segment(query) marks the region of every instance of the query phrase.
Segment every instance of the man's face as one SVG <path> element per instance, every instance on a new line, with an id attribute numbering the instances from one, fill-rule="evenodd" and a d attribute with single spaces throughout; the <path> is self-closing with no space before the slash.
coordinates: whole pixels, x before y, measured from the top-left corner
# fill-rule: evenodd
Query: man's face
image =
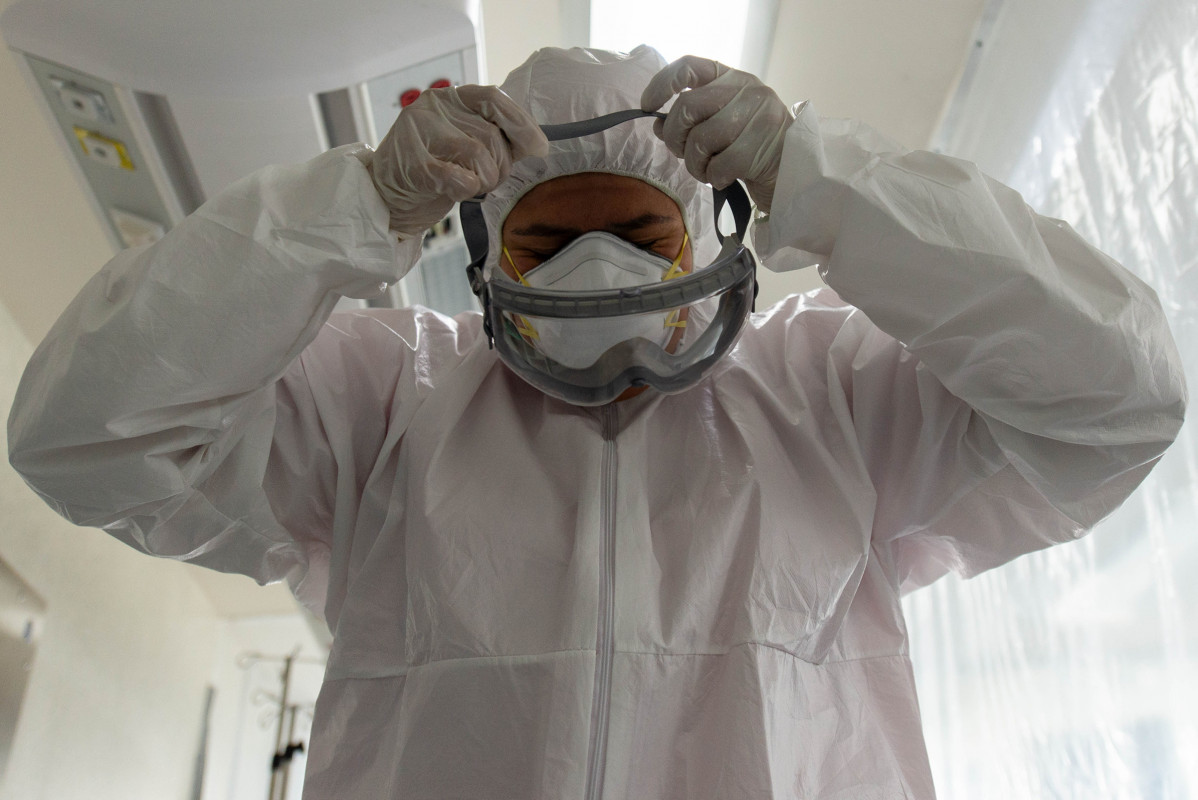
<path id="1" fill-rule="evenodd" d="M 693 266 L 693 252 L 678 205 L 667 195 L 652 185 L 631 177 L 601 173 L 582 173 L 555 178 L 538 185 L 522 197 L 512 209 L 503 224 L 502 241 L 515 266 L 502 253 L 498 264 L 511 280 L 518 280 L 516 269 L 525 274 L 552 256 L 573 240 L 586 233 L 597 231 L 610 233 L 672 262 L 682 252 L 679 268 L 688 274 Z M 628 388 L 616 401 L 637 395 L 647 387 Z M 666 348 L 672 351 L 683 335 L 680 327 Z M 679 319 L 685 320 L 688 310 L 684 308 Z"/>
<path id="2" fill-rule="evenodd" d="M 559 177 L 540 184 L 523 196 L 512 209 L 503 225 L 502 240 L 520 272 L 525 274 L 582 234 L 595 231 L 608 232 L 672 261 L 683 248 L 685 228 L 679 208 L 671 198 L 652 185 L 631 177 L 599 173 L 582 173 Z M 680 266 L 685 273 L 692 269 L 692 250 L 688 241 Z M 511 279 L 518 279 L 511 264 L 501 255 L 500 266 Z"/>

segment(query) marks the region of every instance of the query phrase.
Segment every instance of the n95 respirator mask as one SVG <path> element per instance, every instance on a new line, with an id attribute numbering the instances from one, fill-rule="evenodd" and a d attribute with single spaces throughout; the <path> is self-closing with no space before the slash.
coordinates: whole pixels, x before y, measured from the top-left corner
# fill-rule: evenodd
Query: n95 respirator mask
<path id="1" fill-rule="evenodd" d="M 504 248 L 504 255 L 516 276 L 516 282 L 528 287 L 565 292 L 587 292 L 624 289 L 667 281 L 686 274 L 680 266 L 687 242 L 687 238 L 673 261 L 638 247 L 619 237 L 605 232 L 592 232 L 580 236 L 546 261 L 522 274 Z M 578 369 L 590 367 L 606 352 L 621 342 L 640 338 L 669 351 L 680 342 L 690 317 L 682 308 L 662 312 L 621 317 L 601 317 L 566 320 L 547 318 L 530 319 L 522 315 L 510 314 L 505 318 L 505 330 L 513 330 L 547 358 L 565 366 Z"/>

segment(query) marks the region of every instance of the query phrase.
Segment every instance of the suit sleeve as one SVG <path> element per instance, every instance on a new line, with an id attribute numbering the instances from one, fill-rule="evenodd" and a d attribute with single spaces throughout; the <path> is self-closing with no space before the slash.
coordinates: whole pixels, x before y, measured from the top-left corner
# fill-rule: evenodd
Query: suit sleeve
<path id="1" fill-rule="evenodd" d="M 363 149 L 346 146 L 299 165 L 268 168 L 241 180 L 200 208 L 155 245 L 120 252 L 84 288 L 36 350 L 22 378 L 9 421 L 10 462 L 55 511 L 76 524 L 103 528 L 140 551 L 249 575 L 262 583 L 287 579 L 302 599 L 318 606 L 322 579 L 307 580 L 313 566 L 326 561 L 330 545 L 319 507 L 309 508 L 305 524 L 283 525 L 264 489 L 269 464 L 292 464 L 310 504 L 330 495 L 335 467 L 299 356 L 315 340 L 340 296 L 370 297 L 395 280 L 417 259 L 419 242 L 399 244 L 388 231 L 388 214 L 362 163 Z"/>
<path id="2" fill-rule="evenodd" d="M 893 549 L 908 589 L 952 570 L 970 576 L 1033 549 L 1080 535 L 1116 508 L 1144 478 L 1176 436 L 1183 418 L 1187 392 L 1177 352 L 1155 292 L 1120 265 L 1082 240 L 1066 223 L 1038 215 L 1011 189 L 989 178 L 967 161 L 892 146 L 860 124 L 819 119 L 807 104 L 789 131 L 771 216 L 754 231 L 769 266 L 780 271 L 815 264 L 828 285 L 866 317 L 846 327 L 829 354 L 838 385 L 848 395 L 860 449 L 878 493 L 874 540 Z"/>

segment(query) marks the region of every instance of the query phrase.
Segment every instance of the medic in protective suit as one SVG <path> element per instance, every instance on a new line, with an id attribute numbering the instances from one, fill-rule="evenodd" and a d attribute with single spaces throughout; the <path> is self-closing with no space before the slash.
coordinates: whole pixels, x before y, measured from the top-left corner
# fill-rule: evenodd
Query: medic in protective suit
<path id="1" fill-rule="evenodd" d="M 899 596 L 950 571 L 967 577 L 1039 548 L 1076 538 L 1114 509 L 1143 479 L 1181 426 L 1185 389 L 1174 346 L 1153 292 L 1058 221 L 1036 216 L 1016 194 L 960 160 L 894 147 L 859 125 L 818 119 L 809 104 L 793 115 L 755 78 L 697 58 L 665 66 L 656 52 L 538 51 L 502 87 L 437 90 L 404 112 L 378 151 L 340 147 L 303 165 L 263 169 L 214 198 L 155 245 L 121 252 L 90 282 L 32 357 L 10 419 L 11 462 L 55 509 L 77 524 L 101 527 L 140 550 L 271 581 L 287 579 L 299 597 L 326 618 L 335 638 L 313 728 L 305 798 L 636 799 L 933 798 Z M 684 391 L 621 391 L 621 401 L 577 405 L 544 392 L 501 361 L 477 312 L 451 318 L 420 308 L 330 314 L 340 296 L 363 297 L 400 278 L 420 254 L 420 233 L 458 201 L 486 192 L 487 280 L 503 290 L 539 266 L 504 257 L 508 218 L 553 178 L 595 173 L 645 181 L 676 204 L 687 238 L 676 273 L 718 261 L 707 186 L 743 179 L 759 208 L 755 247 L 774 270 L 817 264 L 830 290 L 792 297 L 749 317 L 732 347 Z M 636 121 L 549 145 L 536 124 L 572 122 L 627 108 L 659 109 L 677 93 L 664 122 Z M 532 353 L 547 330 L 497 317 L 504 337 Z M 656 355 L 664 365 L 684 346 L 663 333 Z M 559 379 L 584 365 L 550 354 Z"/>

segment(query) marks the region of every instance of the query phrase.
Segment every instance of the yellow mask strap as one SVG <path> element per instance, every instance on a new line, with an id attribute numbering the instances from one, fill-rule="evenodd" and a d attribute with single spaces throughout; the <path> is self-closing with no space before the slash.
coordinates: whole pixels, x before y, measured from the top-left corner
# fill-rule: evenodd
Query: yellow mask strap
<path id="1" fill-rule="evenodd" d="M 529 341 L 539 339 L 539 334 L 531 322 L 521 315 L 513 314 L 511 316 L 517 332 Z"/>
<path id="2" fill-rule="evenodd" d="M 688 234 L 684 232 L 684 237 L 682 245 L 678 254 L 672 263 L 670 268 L 663 278 L 663 282 L 679 277 L 687 273 L 681 268 L 681 264 L 689 238 Z M 667 315 L 664 323 L 664 327 L 671 328 L 686 328 L 686 320 L 680 320 L 680 309 L 675 309 Z"/>
<path id="3" fill-rule="evenodd" d="M 527 287 L 530 286 L 516 265 L 507 248 L 503 245 L 502 252 L 507 258 L 512 268 L 515 273 L 520 284 Z"/>
<path id="4" fill-rule="evenodd" d="M 670 268 L 665 275 L 662 280 L 667 281 L 681 276 L 687 273 L 681 267 L 681 262 L 683 258 L 688 241 L 688 234 L 684 232 L 684 237 L 682 245 L 678 254 L 672 263 Z"/>
<path id="5" fill-rule="evenodd" d="M 688 321 L 679 319 L 681 309 L 674 309 L 666 317 L 663 327 L 672 328 L 685 328 Z"/>

